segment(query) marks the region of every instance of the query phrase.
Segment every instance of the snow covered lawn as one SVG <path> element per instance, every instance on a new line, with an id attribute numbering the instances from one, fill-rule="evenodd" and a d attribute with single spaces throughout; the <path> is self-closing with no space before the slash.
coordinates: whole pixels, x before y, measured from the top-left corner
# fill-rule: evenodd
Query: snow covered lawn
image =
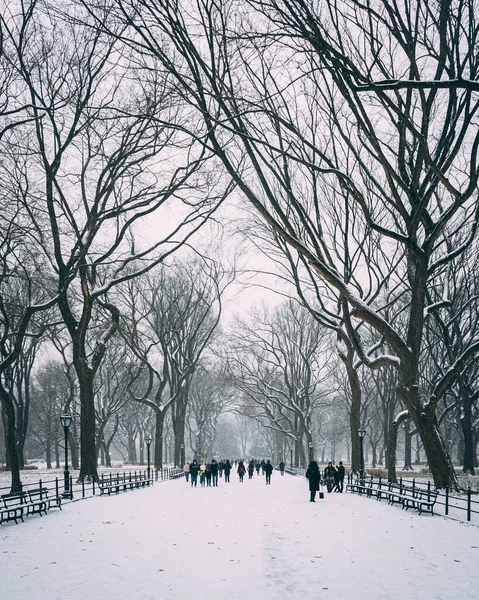
<path id="1" fill-rule="evenodd" d="M 234 475 L 229 485 L 222 478 L 218 488 L 192 488 L 182 479 L 110 497 L 98 497 L 65 505 L 63 512 L 52 510 L 47 517 L 30 517 L 22 524 L 0 525 L 0 599 L 5 600 L 211 600 L 367 599 L 464 600 L 479 597 L 479 528 L 390 506 L 385 503 L 348 494 L 325 494 L 325 500 L 310 504 L 306 480 L 274 472 L 271 487 L 259 475 L 240 484 Z"/>

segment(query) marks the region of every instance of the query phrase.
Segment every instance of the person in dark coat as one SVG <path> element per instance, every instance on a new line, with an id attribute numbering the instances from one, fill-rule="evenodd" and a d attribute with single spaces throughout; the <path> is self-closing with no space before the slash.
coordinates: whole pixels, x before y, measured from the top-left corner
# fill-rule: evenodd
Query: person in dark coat
<path id="1" fill-rule="evenodd" d="M 342 462 L 340 461 L 338 466 L 336 470 L 335 478 L 336 484 L 334 490 L 336 492 L 342 493 L 343 491 L 343 484 L 345 476 L 345 469 Z"/>
<path id="2" fill-rule="evenodd" d="M 191 486 L 197 486 L 197 481 L 199 469 L 199 466 L 195 458 L 190 465 Z"/>
<path id="3" fill-rule="evenodd" d="M 254 472 L 255 465 L 253 460 L 251 460 L 248 464 L 248 471 L 249 479 L 252 479 Z"/>
<path id="4" fill-rule="evenodd" d="M 237 472 L 239 476 L 239 481 L 242 482 L 243 482 L 244 475 L 246 471 L 243 461 L 239 461 L 238 465 Z"/>
<path id="5" fill-rule="evenodd" d="M 316 461 L 311 461 L 306 472 L 306 477 L 309 482 L 310 498 L 310 502 L 315 502 L 316 491 L 319 491 L 320 485 L 321 474 L 318 465 Z"/>
<path id="6" fill-rule="evenodd" d="M 218 486 L 218 476 L 219 466 L 215 459 L 213 459 L 210 466 L 210 470 L 211 474 L 213 488 Z"/>
<path id="7" fill-rule="evenodd" d="M 266 484 L 269 485 L 271 484 L 271 475 L 273 471 L 273 466 L 270 462 L 268 459 L 265 465 L 264 470 L 266 477 Z"/>
<path id="8" fill-rule="evenodd" d="M 205 472 L 206 484 L 207 486 L 211 486 L 211 481 L 212 477 L 211 466 L 210 464 L 206 464 L 205 467 Z"/>
<path id="9" fill-rule="evenodd" d="M 282 477 L 283 475 L 284 477 L 285 465 L 284 460 L 279 463 L 279 469 Z"/>
<path id="10" fill-rule="evenodd" d="M 256 474 L 258 475 L 260 474 L 261 464 L 259 460 L 257 460 L 255 464 Z"/>
<path id="11" fill-rule="evenodd" d="M 218 464 L 219 477 L 222 478 L 222 476 L 224 468 L 224 464 L 222 459 L 221 458 Z"/>
<path id="12" fill-rule="evenodd" d="M 336 471 L 334 467 L 330 461 L 324 472 L 324 477 L 328 493 L 330 493 L 332 490 L 334 486 L 335 480 L 335 475 Z"/>
<path id="13" fill-rule="evenodd" d="M 228 482 L 230 482 L 230 475 L 232 467 L 230 463 L 229 459 L 227 459 L 224 464 L 223 468 L 225 476 L 225 483 Z"/>

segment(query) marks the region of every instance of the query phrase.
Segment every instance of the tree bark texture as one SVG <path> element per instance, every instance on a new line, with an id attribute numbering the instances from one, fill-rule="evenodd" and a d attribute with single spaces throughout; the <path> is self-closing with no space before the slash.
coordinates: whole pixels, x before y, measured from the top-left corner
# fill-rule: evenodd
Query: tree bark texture
<path id="1" fill-rule="evenodd" d="M 22 491 L 22 485 L 20 475 L 20 466 L 17 452 L 16 441 L 16 428 L 14 402 L 8 392 L 0 385 L 0 398 L 4 412 L 5 418 L 4 423 L 5 427 L 6 451 L 11 471 L 11 493 L 19 492 Z"/>

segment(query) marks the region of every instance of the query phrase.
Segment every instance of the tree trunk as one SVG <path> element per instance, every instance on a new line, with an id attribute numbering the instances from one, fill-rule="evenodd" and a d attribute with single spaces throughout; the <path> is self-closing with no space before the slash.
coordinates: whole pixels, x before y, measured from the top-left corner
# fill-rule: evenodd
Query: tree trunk
<path id="1" fill-rule="evenodd" d="M 362 400 L 360 383 L 357 371 L 354 366 L 354 351 L 349 351 L 347 357 L 342 357 L 346 368 L 351 395 L 351 402 L 349 414 L 349 421 L 351 441 L 351 470 L 355 473 L 359 473 L 360 463 L 360 441 L 358 433 L 361 427 L 361 404 Z"/>
<path id="2" fill-rule="evenodd" d="M 419 417 L 415 422 L 420 435 L 434 482 L 437 489 L 442 489 L 448 486 L 455 489 L 458 488 L 457 478 L 452 463 L 441 439 L 439 432 L 435 423 L 432 419 Z"/>
<path id="3" fill-rule="evenodd" d="M 2 386 L 0 389 L 0 398 L 6 418 L 4 421 L 5 425 L 6 451 L 11 470 L 11 493 L 19 492 L 22 491 L 22 485 L 20 477 L 20 468 L 16 444 L 16 428 L 14 403 L 9 393 Z"/>
<path id="4" fill-rule="evenodd" d="M 77 442 L 77 429 L 73 423 L 69 429 L 68 434 L 70 450 L 72 466 L 72 470 L 79 470 L 79 460 Z"/>
<path id="5" fill-rule="evenodd" d="M 372 444 L 371 442 L 372 454 L 372 468 L 376 468 L 377 464 L 377 442 L 376 444 Z"/>
<path id="6" fill-rule="evenodd" d="M 0 402 L 2 408 L 1 413 L 3 429 L 4 445 L 6 453 L 5 458 L 5 462 L 7 470 L 9 470 L 11 465 L 10 464 L 10 457 L 9 453 L 7 449 L 8 448 L 8 444 L 7 429 L 8 431 L 7 422 L 6 409 L 3 404 L 3 402 Z"/>
<path id="7" fill-rule="evenodd" d="M 396 467 L 396 460 L 397 440 L 398 430 L 402 422 L 409 416 L 407 411 L 402 411 L 393 421 L 390 428 L 389 434 L 389 438 L 387 460 L 388 479 L 393 482 L 397 482 Z"/>
<path id="8" fill-rule="evenodd" d="M 405 435 L 404 442 L 405 446 L 404 453 L 404 465 L 403 469 L 406 471 L 413 470 L 412 461 L 412 436 L 410 433 L 410 420 L 406 419 L 404 423 L 404 437 Z"/>
<path id="9" fill-rule="evenodd" d="M 463 403 L 463 413 L 460 420 L 463 436 L 463 472 L 468 473 L 475 474 L 474 468 L 475 466 L 475 449 L 473 432 L 471 402 L 465 399 Z"/>
<path id="10" fill-rule="evenodd" d="M 294 465 L 296 468 L 300 466 L 301 465 L 301 461 L 303 458 L 302 454 L 301 456 L 302 446 L 301 441 L 297 438 L 294 442 Z M 303 454 L 304 456 L 304 451 Z"/>
<path id="11" fill-rule="evenodd" d="M 104 451 L 105 463 L 107 468 L 111 468 L 112 467 L 110 451 L 110 442 L 108 442 L 104 444 Z"/>
<path id="12" fill-rule="evenodd" d="M 473 437 L 473 443 L 474 463 L 474 467 L 477 468 L 479 467 L 479 461 L 477 452 L 477 448 L 479 443 L 479 431 L 475 430 L 474 429 L 472 433 Z"/>
<path id="13" fill-rule="evenodd" d="M 51 441 L 49 433 L 48 432 L 46 439 L 46 458 L 47 468 L 48 470 L 52 469 L 52 465 L 51 454 L 52 456 L 51 449 L 52 441 Z"/>
<path id="14" fill-rule="evenodd" d="M 80 392 L 81 413 L 80 418 L 80 472 L 78 480 L 80 483 L 82 480 L 93 481 L 99 481 L 97 466 L 96 428 L 94 399 L 93 376 L 92 372 L 84 360 L 79 360 L 78 358 L 74 360 L 74 365 L 77 373 Z"/>
<path id="15" fill-rule="evenodd" d="M 54 449 L 55 447 L 55 458 L 56 468 L 59 469 L 61 468 L 60 461 L 60 455 L 58 439 L 55 442 Z"/>
<path id="16" fill-rule="evenodd" d="M 164 422 L 166 416 L 165 411 L 159 410 L 155 410 L 155 428 L 154 451 L 154 467 L 158 470 L 163 468 L 163 444 Z"/>
<path id="17" fill-rule="evenodd" d="M 336 438 L 334 435 L 331 444 L 331 460 L 334 465 L 336 461 L 336 459 L 335 461 L 336 447 Z"/>

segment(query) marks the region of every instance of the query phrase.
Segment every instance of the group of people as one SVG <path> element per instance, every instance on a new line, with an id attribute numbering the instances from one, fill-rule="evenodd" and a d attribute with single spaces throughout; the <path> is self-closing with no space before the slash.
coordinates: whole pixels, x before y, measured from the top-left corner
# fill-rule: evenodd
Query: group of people
<path id="1" fill-rule="evenodd" d="M 228 459 L 224 464 L 222 460 L 218 463 L 214 458 L 209 464 L 201 460 L 199 464 L 195 458 L 191 463 L 186 462 L 183 468 L 184 475 L 187 483 L 191 478 L 191 486 L 196 488 L 199 478 L 200 486 L 209 486 L 218 487 L 218 476 L 222 477 L 224 472 L 226 482 L 230 482 L 230 475 L 232 467 Z"/>
<path id="2" fill-rule="evenodd" d="M 315 502 L 315 498 L 316 494 L 319 490 L 322 483 L 326 486 L 328 493 L 332 492 L 337 492 L 342 493 L 345 474 L 345 469 L 341 460 L 336 468 L 329 462 L 323 473 L 323 479 L 321 476 L 321 471 L 316 461 L 311 461 L 306 472 L 306 477 L 309 481 L 310 498 L 310 502 Z"/>
<path id="3" fill-rule="evenodd" d="M 200 486 L 218 486 L 218 479 L 224 477 L 225 484 L 230 482 L 230 476 L 233 466 L 229 460 L 217 462 L 214 458 L 209 464 L 195 459 L 191 463 L 186 461 L 183 470 L 187 482 L 191 481 L 191 487 L 197 487 L 199 477 Z M 316 493 L 320 490 L 320 485 L 325 485 L 328 492 L 337 492 L 342 493 L 345 474 L 345 469 L 341 460 L 335 468 L 330 461 L 322 474 L 317 461 L 311 461 L 306 472 L 306 477 L 309 481 L 310 502 L 315 502 Z M 251 480 L 255 472 L 258 476 L 261 470 L 266 480 L 266 485 L 271 485 L 271 477 L 274 467 L 269 460 L 261 460 L 251 459 L 246 466 L 244 460 L 234 461 L 234 465 L 239 478 L 239 482 L 243 482 L 246 472 Z M 282 460 L 279 465 L 280 474 L 284 476 L 285 464 Z"/>
<path id="4" fill-rule="evenodd" d="M 211 463 L 199 462 L 195 458 L 191 463 L 187 461 L 182 469 L 187 483 L 191 480 L 191 487 L 197 487 L 199 477 L 200 486 L 218 486 L 218 477 L 222 478 L 224 472 L 224 477 L 225 483 L 230 482 L 230 475 L 233 467 L 229 459 L 225 461 L 221 460 L 218 463 L 214 458 Z M 271 475 L 274 468 L 269 459 L 260 461 L 253 459 L 248 462 L 247 468 L 243 460 L 234 462 L 240 482 L 242 482 L 247 471 L 251 480 L 256 469 L 257 476 L 262 470 L 262 474 L 266 476 L 266 484 L 271 485 Z M 282 475 L 284 475 L 284 463 L 280 463 L 279 467 Z"/>
<path id="5" fill-rule="evenodd" d="M 248 466 L 246 470 L 246 468 L 243 461 L 239 461 L 237 472 L 239 477 L 239 481 L 243 482 L 246 471 L 247 470 L 249 477 L 252 480 L 255 470 L 257 475 L 259 475 L 261 469 L 262 474 L 266 476 L 266 484 L 269 485 L 271 484 L 271 475 L 274 469 L 273 465 L 271 464 L 270 460 L 265 461 L 264 459 L 260 461 L 253 458 L 248 462 Z"/>

